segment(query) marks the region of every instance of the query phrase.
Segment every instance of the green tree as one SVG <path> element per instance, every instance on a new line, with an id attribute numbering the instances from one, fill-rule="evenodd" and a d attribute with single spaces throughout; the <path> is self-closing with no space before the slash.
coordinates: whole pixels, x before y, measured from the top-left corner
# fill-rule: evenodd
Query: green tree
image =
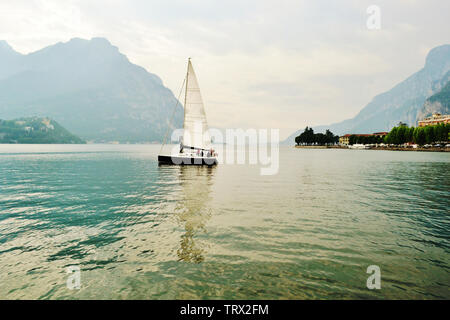
<path id="1" fill-rule="evenodd" d="M 355 140 L 356 136 L 354 135 L 350 135 L 349 138 L 349 145 L 351 145 L 355 144 Z"/>
<path id="2" fill-rule="evenodd" d="M 434 130 L 433 126 L 427 126 L 424 128 L 425 136 L 425 140 L 427 144 L 430 144 L 434 142 L 435 141 Z"/>
<path id="3" fill-rule="evenodd" d="M 405 126 L 401 126 L 397 128 L 396 139 L 396 143 L 394 144 L 402 144 L 406 142 L 406 130 L 409 129 Z"/>
<path id="4" fill-rule="evenodd" d="M 407 128 L 407 130 L 405 132 L 405 142 L 409 142 L 409 143 L 413 142 L 413 136 L 414 130 L 415 128 L 413 127 L 409 127 L 411 128 Z"/>
<path id="5" fill-rule="evenodd" d="M 334 136 L 332 132 L 328 129 L 327 129 L 325 133 L 326 140 L 326 144 L 332 144 L 334 141 Z"/>
<path id="6" fill-rule="evenodd" d="M 320 133 L 315 134 L 312 128 L 311 128 L 307 126 L 304 131 L 304 132 L 295 138 L 295 142 L 297 145 L 301 144 L 312 145 L 310 144 L 325 145 L 337 143 L 339 142 L 339 136 L 333 134 L 330 130 L 326 130 L 326 134 Z"/>
<path id="7" fill-rule="evenodd" d="M 414 142 L 419 145 L 422 145 L 426 143 L 426 140 L 425 131 L 423 127 L 417 127 L 414 134 L 415 138 L 415 140 Z"/>

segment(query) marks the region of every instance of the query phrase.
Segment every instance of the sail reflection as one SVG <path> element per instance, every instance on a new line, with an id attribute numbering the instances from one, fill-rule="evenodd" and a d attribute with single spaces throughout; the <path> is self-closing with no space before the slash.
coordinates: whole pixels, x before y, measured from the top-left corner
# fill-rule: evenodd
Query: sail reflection
<path id="1" fill-rule="evenodd" d="M 207 231 L 205 226 L 211 215 L 211 209 L 208 205 L 210 198 L 210 189 L 215 168 L 214 167 L 194 166 L 180 166 L 181 197 L 177 211 L 177 221 L 185 228 L 185 233 L 181 236 L 180 247 L 177 252 L 180 261 L 200 263 L 204 260 L 205 246 L 198 240 L 198 236 Z"/>

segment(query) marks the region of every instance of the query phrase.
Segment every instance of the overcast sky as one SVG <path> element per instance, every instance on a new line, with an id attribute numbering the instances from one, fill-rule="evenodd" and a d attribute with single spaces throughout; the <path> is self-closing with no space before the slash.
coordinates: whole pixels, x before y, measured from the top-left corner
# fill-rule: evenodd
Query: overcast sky
<path id="1" fill-rule="evenodd" d="M 413 0 L 367 1 L 363 0 L 333 1 L 291 1 L 239 0 L 215 1 L 211 0 L 161 1 L 137 0 L 132 1 L 106 0 L 95 1 L 27 0 L 0 0 L 0 40 L 6 40 L 16 51 L 28 53 L 60 41 L 65 42 L 74 37 L 86 38 L 105 37 L 133 62 L 160 76 L 166 86 L 177 95 L 185 73 L 187 57 L 191 57 L 200 83 L 210 125 L 219 127 L 268 128 L 280 128 L 281 138 L 306 125 L 328 124 L 352 117 L 377 94 L 389 89 L 422 67 L 427 53 L 433 47 L 450 42 L 450 0 Z M 367 7 L 377 5 L 381 11 L 381 28 L 373 31 L 367 28 Z"/>

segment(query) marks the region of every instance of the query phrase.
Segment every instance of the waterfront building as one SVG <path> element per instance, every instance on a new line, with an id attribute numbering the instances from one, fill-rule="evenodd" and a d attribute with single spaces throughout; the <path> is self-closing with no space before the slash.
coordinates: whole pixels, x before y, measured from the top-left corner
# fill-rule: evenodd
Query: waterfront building
<path id="1" fill-rule="evenodd" d="M 350 136 L 379 136 L 383 137 L 387 135 L 389 133 L 387 132 L 375 132 L 377 133 L 367 134 L 346 134 L 342 136 L 339 137 L 339 144 L 342 145 L 349 145 L 349 142 Z"/>
<path id="2" fill-rule="evenodd" d="M 373 135 L 380 136 L 382 136 L 383 137 L 388 135 L 390 133 L 388 132 L 375 132 L 377 133 L 373 133 Z"/>
<path id="3" fill-rule="evenodd" d="M 340 136 L 339 139 L 339 144 L 342 145 L 348 145 L 349 143 L 349 138 L 351 135 L 349 134 L 345 134 L 347 135 Z"/>
<path id="4" fill-rule="evenodd" d="M 442 115 L 439 113 L 435 113 L 430 117 L 428 117 L 422 120 L 418 121 L 418 125 L 419 127 L 423 127 L 431 125 L 435 125 L 443 123 L 444 124 L 449 124 L 450 122 L 450 115 Z"/>

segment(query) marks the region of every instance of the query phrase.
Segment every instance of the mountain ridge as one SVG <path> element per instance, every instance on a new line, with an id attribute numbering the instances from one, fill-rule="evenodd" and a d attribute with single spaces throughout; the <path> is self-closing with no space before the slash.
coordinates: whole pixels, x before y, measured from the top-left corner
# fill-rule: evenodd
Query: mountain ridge
<path id="1" fill-rule="evenodd" d="M 0 50 L 0 118 L 15 118 L 29 116 L 47 116 L 53 118 L 69 130 L 87 140 L 98 142 L 118 141 L 135 143 L 140 142 L 161 141 L 177 101 L 171 90 L 165 87 L 160 77 L 133 63 L 105 38 L 94 38 L 90 40 L 74 38 L 66 42 L 60 42 L 25 55 L 19 54 L 7 59 L 7 54 Z M 178 128 L 182 126 L 182 108 L 179 102 L 172 124 Z M 1 72 L 1 65 L 7 63 L 9 67 Z M 6 48 L 8 45 L 5 41 L 2 46 Z"/>
<path id="2" fill-rule="evenodd" d="M 435 94 L 427 98 L 423 106 L 419 112 L 418 118 L 422 119 L 428 117 L 435 113 L 446 114 L 450 114 L 450 72 L 447 72 L 443 79 L 435 85 L 438 89 Z"/>
<path id="3" fill-rule="evenodd" d="M 432 48 L 426 57 L 424 67 L 422 68 L 388 90 L 376 96 L 352 118 L 339 122 L 328 125 L 322 125 L 313 127 L 315 131 L 322 132 L 329 128 L 335 134 L 355 133 L 367 133 L 384 131 L 388 131 L 400 121 L 407 123 L 409 125 L 415 125 L 421 110 L 426 99 L 436 92 L 435 84 L 443 78 L 450 69 L 450 44 L 446 44 Z M 292 144 L 296 136 L 300 134 L 303 129 L 300 129 L 289 136 L 283 143 Z"/>

